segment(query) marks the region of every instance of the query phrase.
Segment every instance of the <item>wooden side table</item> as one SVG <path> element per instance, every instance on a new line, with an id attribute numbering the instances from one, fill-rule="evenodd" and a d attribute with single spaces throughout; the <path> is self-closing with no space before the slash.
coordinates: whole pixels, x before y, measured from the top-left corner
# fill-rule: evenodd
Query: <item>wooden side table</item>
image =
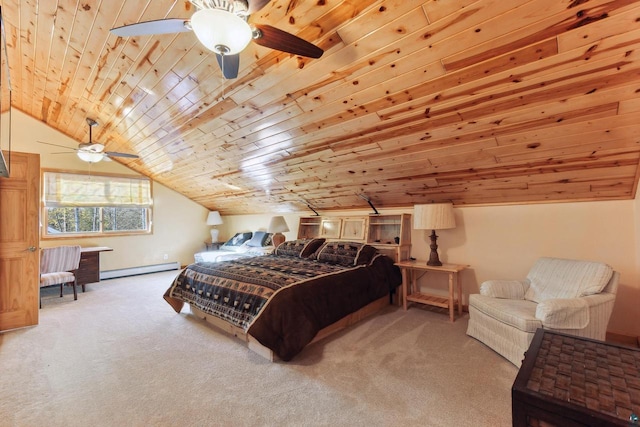
<path id="1" fill-rule="evenodd" d="M 402 297 L 404 310 L 407 310 L 407 303 L 412 302 L 430 305 L 449 309 L 450 322 L 455 322 L 455 309 L 456 303 L 458 308 L 458 314 L 462 315 L 462 292 L 461 281 L 458 273 L 468 267 L 467 265 L 449 264 L 444 264 L 441 266 L 429 266 L 425 260 L 406 260 L 395 263 L 401 270 L 402 274 Z M 429 272 L 439 272 L 448 274 L 448 298 L 424 293 L 420 292 L 417 282 L 418 277 L 420 273 L 424 274 Z"/>

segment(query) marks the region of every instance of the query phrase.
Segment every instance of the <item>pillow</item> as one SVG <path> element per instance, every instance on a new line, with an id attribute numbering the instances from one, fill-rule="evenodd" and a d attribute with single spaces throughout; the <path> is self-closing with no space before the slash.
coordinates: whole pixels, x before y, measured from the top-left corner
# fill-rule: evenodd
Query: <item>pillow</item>
<path id="1" fill-rule="evenodd" d="M 251 239 L 253 234 L 252 232 L 247 232 L 243 233 L 237 233 L 230 239 L 226 242 L 224 243 L 223 247 L 229 247 L 231 246 L 236 247 L 240 246 L 245 242 Z"/>
<path id="2" fill-rule="evenodd" d="M 310 239 L 301 252 L 300 255 L 301 258 L 310 258 L 314 256 L 319 247 L 321 247 L 325 240 L 324 238 L 313 238 L 315 239 Z"/>
<path id="3" fill-rule="evenodd" d="M 608 283 L 613 273 L 613 269 L 609 265 L 599 262 L 544 257 L 538 259 L 527 275 L 530 285 L 525 294 L 525 299 L 539 303 L 551 299 L 560 299 L 575 298 L 600 293 Z"/>
<path id="4" fill-rule="evenodd" d="M 260 247 L 267 246 L 270 241 L 270 234 L 263 231 L 255 231 L 251 239 L 245 243 L 246 246 L 253 247 Z"/>
<path id="5" fill-rule="evenodd" d="M 361 243 L 355 242 L 350 242 L 336 241 L 334 242 L 326 242 L 315 252 L 315 257 L 318 261 L 333 264 L 337 264 L 345 266 L 352 266 L 364 264 L 368 264 L 373 258 L 377 251 L 375 247 Z"/>
<path id="6" fill-rule="evenodd" d="M 303 258 L 308 258 L 315 254 L 316 250 L 324 243 L 325 239 L 323 238 L 315 238 L 313 239 L 301 239 L 290 241 L 285 241 L 276 248 L 275 255 L 282 256 L 291 256 Z"/>
<path id="7" fill-rule="evenodd" d="M 511 299 L 523 300 L 529 285 L 528 281 L 510 280 L 489 280 L 482 283 L 480 287 L 480 295 L 487 296 L 494 298 Z"/>

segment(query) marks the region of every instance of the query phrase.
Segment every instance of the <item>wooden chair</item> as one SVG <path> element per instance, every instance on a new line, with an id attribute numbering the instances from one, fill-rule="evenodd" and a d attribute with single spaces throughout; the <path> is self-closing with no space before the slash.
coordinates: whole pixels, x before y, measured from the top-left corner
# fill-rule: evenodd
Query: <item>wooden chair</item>
<path id="1" fill-rule="evenodd" d="M 81 254 L 81 246 L 58 246 L 60 247 L 43 248 L 41 252 L 40 273 L 40 288 L 56 285 L 60 285 L 60 297 L 63 297 L 63 287 L 65 284 L 73 286 L 74 300 L 77 300 L 77 292 L 76 287 L 77 283 L 76 272 L 79 266 Z M 41 298 L 40 300 L 40 308 L 41 306 Z"/>

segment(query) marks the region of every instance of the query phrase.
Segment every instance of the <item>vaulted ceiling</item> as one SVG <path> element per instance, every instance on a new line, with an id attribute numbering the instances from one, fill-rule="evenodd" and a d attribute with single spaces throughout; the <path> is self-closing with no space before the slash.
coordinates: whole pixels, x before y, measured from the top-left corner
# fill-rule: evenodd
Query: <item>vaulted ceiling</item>
<path id="1" fill-rule="evenodd" d="M 196 9 L 186 0 L 152 0 L 140 1 L 2 0 L 14 107 L 80 141 L 88 141 L 87 116 L 100 122 L 92 136 L 109 150 L 139 154 L 139 159 L 119 159 L 123 164 L 222 214 L 304 210 L 307 203 L 319 210 L 368 207 L 359 194 L 365 194 L 378 207 L 396 207 L 436 201 L 452 201 L 455 205 L 559 201 L 632 199 L 640 176 L 640 3 L 634 0 L 273 0 L 249 18 L 249 23 L 268 24 L 307 39 L 326 51 L 320 59 L 304 58 L 251 44 L 241 53 L 239 78 L 223 81 L 215 55 L 203 47 L 192 32 L 121 38 L 110 33 L 109 28 L 161 18 L 189 18 Z"/>

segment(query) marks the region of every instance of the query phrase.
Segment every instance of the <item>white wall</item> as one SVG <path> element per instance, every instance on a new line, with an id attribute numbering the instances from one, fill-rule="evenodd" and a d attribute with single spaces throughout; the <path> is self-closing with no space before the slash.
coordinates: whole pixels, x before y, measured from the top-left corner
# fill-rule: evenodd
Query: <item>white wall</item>
<path id="1" fill-rule="evenodd" d="M 461 273 L 465 305 L 470 293 L 477 293 L 482 282 L 491 279 L 523 279 L 536 259 L 541 256 L 550 256 L 606 262 L 621 273 L 621 283 L 608 331 L 633 336 L 640 336 L 640 322 L 638 311 L 640 304 L 640 272 L 639 225 L 640 199 L 627 201 L 591 202 L 455 208 L 457 228 L 437 231 L 440 258 L 444 263 L 466 264 L 471 267 Z M 240 215 L 223 217 L 222 235 L 229 236 L 238 231 L 252 231 L 268 227 L 271 214 L 257 215 Z M 427 231 L 413 230 L 412 235 L 412 256 L 425 261 L 428 257 L 430 240 Z M 421 279 L 421 286 L 434 293 L 446 294 L 447 279 L 445 275 L 431 273 Z M 285 234 L 288 240 L 296 238 L 299 216 L 309 216 L 309 211 L 284 215 L 291 231 Z M 364 209 L 362 211 L 322 212 L 324 216 L 368 215 L 371 211 Z M 380 213 L 412 213 L 412 209 L 379 209 Z"/>
<path id="2" fill-rule="evenodd" d="M 613 314 L 609 326 L 609 331 L 629 335 L 640 336 L 640 320 L 637 313 L 640 302 L 640 270 L 638 266 L 638 242 L 635 227 L 637 220 L 633 201 L 609 201 L 605 202 L 593 202 L 461 208 L 456 209 L 460 224 L 456 229 L 439 231 L 442 258 L 443 262 L 468 263 L 472 267 L 463 278 L 465 294 L 477 292 L 481 282 L 490 279 L 524 278 L 535 259 L 541 256 L 549 256 L 606 262 L 621 273 L 621 281 Z M 427 251 L 427 246 L 417 239 L 414 249 Z"/>
<path id="3" fill-rule="evenodd" d="M 113 252 L 105 252 L 101 254 L 101 271 L 158 264 L 176 261 L 183 265 L 193 262 L 193 254 L 204 249 L 204 241 L 210 239 L 209 228 L 206 224 L 207 209 L 176 192 L 154 181 L 153 186 L 154 200 L 152 234 L 146 235 L 78 238 L 70 239 L 48 239 L 40 241 L 43 248 L 63 244 L 79 244 L 83 246 L 107 246 L 113 248 Z M 82 173 L 113 173 L 127 175 L 140 175 L 117 162 L 101 162 L 90 165 L 78 159 L 74 151 L 69 150 L 69 154 L 51 154 L 64 152 L 64 149 L 37 143 L 41 141 L 61 145 L 67 147 L 77 147 L 77 142 L 45 124 L 30 117 L 19 111 L 12 110 L 12 151 L 35 153 L 39 153 L 41 168 L 70 170 Z M 3 150 L 9 148 L 3 145 Z"/>

